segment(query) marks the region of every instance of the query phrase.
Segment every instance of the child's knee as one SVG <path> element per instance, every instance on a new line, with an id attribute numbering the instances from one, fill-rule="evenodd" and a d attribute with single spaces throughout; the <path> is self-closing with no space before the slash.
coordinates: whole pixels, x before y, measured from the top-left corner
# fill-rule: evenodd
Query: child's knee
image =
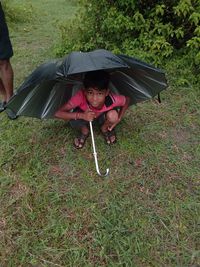
<path id="1" fill-rule="evenodd" d="M 118 119 L 118 112 L 115 110 L 111 110 L 109 111 L 108 111 L 106 115 L 106 119 L 111 123 L 115 123 Z"/>

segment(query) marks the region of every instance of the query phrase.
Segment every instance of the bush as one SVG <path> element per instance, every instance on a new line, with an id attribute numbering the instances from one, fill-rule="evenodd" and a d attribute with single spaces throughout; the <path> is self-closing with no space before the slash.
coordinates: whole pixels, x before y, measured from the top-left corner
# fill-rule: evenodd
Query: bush
<path id="1" fill-rule="evenodd" d="M 138 1 L 130 0 L 104 0 L 100 1 L 94 0 L 80 0 L 80 8 L 75 18 L 69 24 L 61 26 L 62 39 L 61 44 L 57 49 L 57 54 L 62 55 L 73 50 L 77 50 L 88 51 L 97 48 L 104 48 L 117 53 L 123 53 L 135 56 L 139 54 L 142 59 L 159 64 L 164 58 L 168 58 L 181 49 L 186 49 L 193 50 L 194 54 L 194 64 L 198 65 L 200 62 L 200 28 L 199 24 L 200 20 L 200 2 L 197 0 L 164 0 L 160 1 L 156 0 L 142 0 Z"/>
<path id="2" fill-rule="evenodd" d="M 13 3 L 9 0 L 5 0 L 7 1 L 2 1 L 2 4 L 6 18 L 7 22 L 13 26 L 15 26 L 15 22 L 16 23 L 30 22 L 32 18 L 33 11 L 32 9 L 32 5 L 28 5 L 24 6 L 17 4 L 19 5 L 13 5 Z"/>

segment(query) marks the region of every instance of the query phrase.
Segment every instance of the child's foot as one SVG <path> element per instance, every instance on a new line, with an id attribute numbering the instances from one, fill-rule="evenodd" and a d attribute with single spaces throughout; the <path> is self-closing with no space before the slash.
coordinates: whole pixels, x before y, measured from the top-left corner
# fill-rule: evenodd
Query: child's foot
<path id="1" fill-rule="evenodd" d="M 102 132 L 102 133 L 107 144 L 110 145 L 116 143 L 117 140 L 116 135 L 114 130 L 110 131 Z"/>
<path id="2" fill-rule="evenodd" d="M 80 149 L 84 147 L 87 137 L 88 139 L 89 134 L 90 133 L 86 134 L 81 133 L 78 137 L 75 138 L 74 142 L 74 146 L 76 149 Z"/>

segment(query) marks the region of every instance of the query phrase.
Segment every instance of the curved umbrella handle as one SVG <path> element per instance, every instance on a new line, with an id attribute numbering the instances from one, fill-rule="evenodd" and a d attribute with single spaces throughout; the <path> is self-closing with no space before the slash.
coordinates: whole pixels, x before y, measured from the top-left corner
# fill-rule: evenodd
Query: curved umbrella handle
<path id="1" fill-rule="evenodd" d="M 91 135 L 92 139 L 93 151 L 94 158 L 95 160 L 96 170 L 98 174 L 98 175 L 103 176 L 107 176 L 109 174 L 109 170 L 107 167 L 106 172 L 107 173 L 102 174 L 101 172 L 100 174 L 98 163 L 97 157 L 97 153 L 96 151 L 94 137 L 93 130 L 92 121 L 89 122 Z"/>

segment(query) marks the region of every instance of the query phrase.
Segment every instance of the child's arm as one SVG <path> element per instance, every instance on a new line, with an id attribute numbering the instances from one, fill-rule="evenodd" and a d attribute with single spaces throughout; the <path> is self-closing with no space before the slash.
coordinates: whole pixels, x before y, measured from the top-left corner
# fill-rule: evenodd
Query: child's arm
<path id="1" fill-rule="evenodd" d="M 122 106 L 119 112 L 119 114 L 117 122 L 110 127 L 109 130 L 110 131 L 120 122 L 129 106 L 130 102 L 130 98 L 126 96 L 125 106 L 124 104 L 123 108 Z"/>
<path id="2" fill-rule="evenodd" d="M 95 117 L 95 113 L 89 110 L 88 110 L 84 112 L 71 112 L 69 111 L 73 108 L 72 107 L 70 103 L 68 103 L 64 105 L 53 115 L 57 118 L 65 120 L 69 120 L 74 119 L 74 120 L 81 119 L 88 121 L 92 121 Z"/>

